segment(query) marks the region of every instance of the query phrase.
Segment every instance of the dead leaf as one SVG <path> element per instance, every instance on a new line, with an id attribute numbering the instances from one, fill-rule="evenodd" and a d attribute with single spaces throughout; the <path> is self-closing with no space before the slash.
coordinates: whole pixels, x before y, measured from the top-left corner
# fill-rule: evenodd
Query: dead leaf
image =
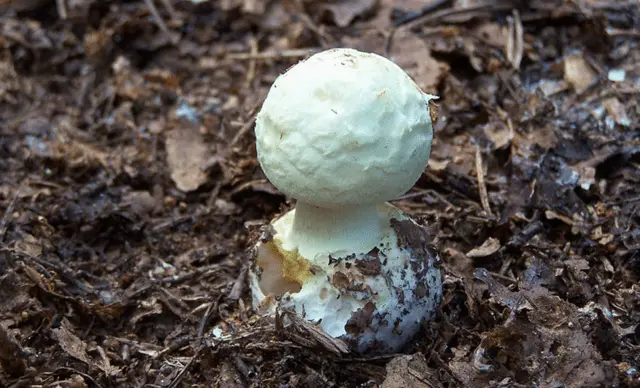
<path id="1" fill-rule="evenodd" d="M 242 0 L 220 0 L 219 5 L 220 9 L 226 12 L 233 10 L 237 8 L 242 4 Z"/>
<path id="2" fill-rule="evenodd" d="M 268 0 L 244 0 L 242 5 L 242 9 L 243 13 L 254 15 L 263 15 L 266 11 Z"/>
<path id="3" fill-rule="evenodd" d="M 23 374 L 26 368 L 27 364 L 26 360 L 24 358 L 24 350 L 13 334 L 0 323 L 0 367 L 11 375 L 19 376 Z"/>
<path id="4" fill-rule="evenodd" d="M 631 125 L 631 121 L 628 116 L 624 106 L 617 98 L 613 97 L 603 101 L 603 104 L 608 114 L 616 123 L 627 127 Z"/>
<path id="5" fill-rule="evenodd" d="M 524 46 L 523 35 L 524 37 L 523 28 L 518 11 L 514 9 L 513 16 L 508 18 L 509 30 L 508 38 L 505 47 L 505 51 L 507 59 L 514 69 L 519 69 L 521 61 L 523 57 Z"/>
<path id="6" fill-rule="evenodd" d="M 556 219 L 561 221 L 568 225 L 572 225 L 572 227 L 575 223 L 575 221 L 571 219 L 571 218 L 553 211 L 551 210 L 546 210 L 545 213 L 546 218 L 550 220 Z"/>
<path id="7" fill-rule="evenodd" d="M 568 84 L 563 80 L 544 80 L 540 82 L 539 87 L 543 94 L 548 97 L 555 95 L 568 89 Z"/>
<path id="8" fill-rule="evenodd" d="M 506 29 L 496 23 L 488 22 L 481 22 L 470 30 L 470 34 L 475 37 L 481 41 L 485 44 L 498 48 L 505 48 L 507 44 L 508 37 Z"/>
<path id="9" fill-rule="evenodd" d="M 276 328 L 282 330 L 285 335 L 291 335 L 294 342 L 299 341 L 304 343 L 304 346 L 318 346 L 338 356 L 348 354 L 350 350 L 346 342 L 340 339 L 331 337 L 321 328 L 301 318 L 293 311 L 282 309 L 284 310 L 276 311 Z"/>
<path id="10" fill-rule="evenodd" d="M 490 237 L 480 246 L 473 249 L 468 252 L 467 256 L 472 258 L 476 258 L 489 256 L 496 252 L 500 249 L 500 243 L 497 239 Z"/>
<path id="11" fill-rule="evenodd" d="M 576 258 L 578 259 L 569 259 L 565 261 L 564 262 L 565 266 L 571 268 L 574 272 L 585 271 L 589 270 L 590 268 L 589 262 L 587 260 L 580 258 Z"/>
<path id="12" fill-rule="evenodd" d="M 64 319 L 59 327 L 52 329 L 52 335 L 58 342 L 61 348 L 71 356 L 76 359 L 83 362 L 92 367 L 96 367 L 109 376 L 117 371 L 117 369 L 113 368 L 104 356 L 100 362 L 98 362 L 92 359 L 87 353 L 87 344 L 83 341 L 67 328 L 69 324 Z"/>
<path id="13" fill-rule="evenodd" d="M 513 132 L 508 125 L 501 121 L 494 121 L 487 124 L 483 127 L 484 132 L 488 139 L 492 141 L 495 149 L 501 149 L 505 147 L 510 143 L 514 136 Z"/>
<path id="14" fill-rule="evenodd" d="M 343 0 L 335 3 L 323 4 L 320 8 L 321 10 L 330 13 L 335 24 L 340 27 L 346 27 L 350 25 L 355 18 L 368 16 L 374 13 L 378 5 L 378 0 Z"/>
<path id="15" fill-rule="evenodd" d="M 442 387 L 442 385 L 438 380 L 437 372 L 428 367 L 424 355 L 418 353 L 411 355 L 405 355 L 397 357 L 390 361 L 386 366 L 387 375 L 381 386 L 383 388 L 431 388 Z"/>
<path id="16" fill-rule="evenodd" d="M 45 0 L 4 0 L 0 2 L 0 11 L 3 12 L 7 11 L 7 9 L 12 9 L 19 12 L 26 11 L 31 11 L 37 9 L 42 6 L 48 2 Z"/>
<path id="17" fill-rule="evenodd" d="M 24 233 L 21 240 L 16 242 L 16 247 L 27 254 L 32 257 L 39 257 L 42 253 L 43 247 L 40 241 L 36 239 L 32 234 Z"/>
<path id="18" fill-rule="evenodd" d="M 157 298 L 153 297 L 148 300 L 142 302 L 138 304 L 137 310 L 129 320 L 129 324 L 135 325 L 143 319 L 154 316 L 160 315 L 163 311 L 162 305 L 157 301 Z"/>
<path id="19" fill-rule="evenodd" d="M 204 142 L 201 136 L 195 129 L 180 127 L 169 132 L 166 140 L 167 160 L 171 173 L 171 177 L 179 190 L 187 192 L 196 190 L 209 179 L 207 175 L 201 168 L 210 157 L 208 148 Z"/>
<path id="20" fill-rule="evenodd" d="M 133 213 L 138 214 L 142 216 L 146 216 L 158 209 L 159 209 L 160 205 L 155 198 L 147 191 L 133 191 L 123 196 L 123 201 L 124 205 L 129 207 Z"/>
<path id="21" fill-rule="evenodd" d="M 513 313 L 524 309 L 532 309 L 532 305 L 527 299 L 525 294 L 521 291 L 515 292 L 510 290 L 503 285 L 497 282 L 485 268 L 477 268 L 474 272 L 474 278 L 481 281 L 487 285 L 489 292 L 495 303 L 505 306 Z"/>
<path id="22" fill-rule="evenodd" d="M 0 60 L 0 78 L 4 81 L 0 83 L 0 101 L 5 101 L 11 103 L 17 102 L 11 94 L 11 93 L 18 91 L 20 88 L 20 84 L 18 75 L 16 71 L 13 63 L 8 59 L 4 60 Z"/>
<path id="23" fill-rule="evenodd" d="M 596 73 L 581 55 L 573 54 L 567 56 L 564 61 L 564 78 L 574 89 L 577 94 L 581 93 L 593 83 L 596 77 Z"/>
<path id="24" fill-rule="evenodd" d="M 424 92 L 429 93 L 437 93 L 439 84 L 449 72 L 450 68 L 448 64 L 438 61 L 431 56 L 431 53 L 425 41 L 415 34 L 409 31 L 399 31 L 394 39 L 394 43 L 391 50 L 390 58 L 407 72 Z"/>

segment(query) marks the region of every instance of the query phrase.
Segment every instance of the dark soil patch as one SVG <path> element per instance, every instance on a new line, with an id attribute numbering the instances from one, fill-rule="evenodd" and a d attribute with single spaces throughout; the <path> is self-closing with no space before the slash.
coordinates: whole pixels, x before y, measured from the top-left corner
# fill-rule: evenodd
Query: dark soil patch
<path id="1" fill-rule="evenodd" d="M 637 1 L 391 1 L 276 1 L 260 0 L 188 1 L 0 0 L 0 387 L 175 387 L 179 386 L 342 387 L 627 387 L 640 385 L 640 53 L 640 8 Z M 252 121 L 275 77 L 312 52 L 340 45 L 385 54 L 406 69 L 424 90 L 441 96 L 430 165 L 412 191 L 394 202 L 432 231 L 446 274 L 442 312 L 402 354 L 371 357 L 350 356 L 301 320 L 285 330 L 281 321 L 253 315 L 245 282 L 250 236 L 290 204 L 262 175 L 255 156 Z"/>

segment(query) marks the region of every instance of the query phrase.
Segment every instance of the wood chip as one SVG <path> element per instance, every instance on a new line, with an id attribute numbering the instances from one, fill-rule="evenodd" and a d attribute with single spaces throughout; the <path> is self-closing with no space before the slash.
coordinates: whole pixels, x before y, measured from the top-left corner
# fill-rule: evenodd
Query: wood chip
<path id="1" fill-rule="evenodd" d="M 196 190 L 209 179 L 207 175 L 201 168 L 210 157 L 208 148 L 201 136 L 195 129 L 187 128 L 177 128 L 169 132 L 166 140 L 167 160 L 171 173 L 171 177 L 179 190 L 187 192 Z"/>
<path id="2" fill-rule="evenodd" d="M 499 250 L 501 246 L 500 241 L 492 237 L 490 237 L 480 246 L 473 249 L 468 252 L 467 256 L 471 258 L 477 258 L 489 256 L 493 254 Z"/>
<path id="3" fill-rule="evenodd" d="M 594 81 L 596 77 L 596 73 L 581 55 L 573 54 L 566 57 L 564 61 L 564 80 L 571 84 L 576 93 L 580 94 L 588 88 Z"/>
<path id="4" fill-rule="evenodd" d="M 514 69 L 519 69 L 523 56 L 524 49 L 523 32 L 523 28 L 518 11 L 514 9 L 513 13 L 513 17 L 508 18 L 509 30 L 508 38 L 506 44 L 505 51 L 507 59 Z"/>

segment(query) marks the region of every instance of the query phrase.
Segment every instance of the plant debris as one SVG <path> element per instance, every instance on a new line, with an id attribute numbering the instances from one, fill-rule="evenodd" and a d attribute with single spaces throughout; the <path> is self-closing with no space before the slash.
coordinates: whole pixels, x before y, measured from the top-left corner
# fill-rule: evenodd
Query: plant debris
<path id="1" fill-rule="evenodd" d="M 0 386 L 95 387 L 130 386 L 197 387 L 211 386 L 310 387 L 631 387 L 640 385 L 640 49 L 640 6 L 637 1 L 568 1 L 269 0 L 179 1 L 170 0 L 98 1 L 0 0 L 0 311 Z M 425 91 L 439 96 L 431 161 L 413 190 L 392 202 L 428 229 L 428 249 L 440 254 L 445 286 L 440 314 L 399 354 L 356 357 L 315 325 L 283 310 L 274 318 L 255 316 L 246 284 L 249 243 L 267 222 L 291 207 L 287 199 L 267 181 L 257 162 L 252 134 L 255 115 L 275 78 L 296 62 L 316 52 L 341 45 L 386 55 L 405 69 Z M 358 264 L 375 271 L 375 262 Z"/>

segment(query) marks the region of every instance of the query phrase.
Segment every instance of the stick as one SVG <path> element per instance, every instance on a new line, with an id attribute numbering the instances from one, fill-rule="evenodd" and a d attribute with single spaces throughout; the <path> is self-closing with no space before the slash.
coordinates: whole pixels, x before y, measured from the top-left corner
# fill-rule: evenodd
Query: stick
<path id="1" fill-rule="evenodd" d="M 486 185 L 484 178 L 483 163 L 480 147 L 476 144 L 476 155 L 475 160 L 478 183 L 479 194 L 481 199 L 481 204 L 488 216 L 492 216 L 492 213 L 490 207 Z"/>
<path id="2" fill-rule="evenodd" d="M 276 51 L 259 53 L 232 53 L 227 55 L 226 58 L 230 59 L 239 60 L 264 60 L 279 59 L 290 58 L 303 57 L 315 53 L 320 50 L 316 48 L 306 48 L 304 49 L 296 49 L 280 51 Z"/>

